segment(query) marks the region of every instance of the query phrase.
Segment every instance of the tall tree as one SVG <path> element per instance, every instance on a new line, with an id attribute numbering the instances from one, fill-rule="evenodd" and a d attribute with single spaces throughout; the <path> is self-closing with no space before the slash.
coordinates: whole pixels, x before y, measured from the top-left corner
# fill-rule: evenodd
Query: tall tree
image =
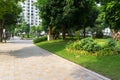
<path id="1" fill-rule="evenodd" d="M 82 29 L 83 29 L 83 33 L 85 38 L 86 28 L 86 27 L 91 26 L 89 27 L 94 27 L 94 24 L 98 14 L 98 10 L 95 9 L 95 5 L 96 7 L 95 2 L 94 0 L 78 0 L 80 1 L 76 0 L 66 0 L 65 13 L 64 13 L 67 18 L 68 16 L 68 20 L 69 26 L 76 27 L 77 30 Z"/>
<path id="2" fill-rule="evenodd" d="M 105 0 L 107 1 L 102 0 L 101 2 L 104 8 L 103 11 L 105 14 L 104 13 L 105 18 L 104 16 L 106 26 L 111 28 L 109 29 L 112 29 L 112 35 L 113 33 L 112 37 L 116 39 L 118 35 L 119 38 L 120 34 L 118 34 L 118 32 L 120 29 L 120 23 L 119 25 L 120 21 L 120 1 L 118 0 Z"/>
<path id="3" fill-rule="evenodd" d="M 0 0 L 0 42 L 2 42 L 3 28 L 5 28 L 6 25 L 15 24 L 17 21 L 17 17 L 21 11 L 20 5 L 19 7 L 18 5 L 18 1 L 22 1 L 20 0 Z"/>
<path id="4" fill-rule="evenodd" d="M 56 29 L 62 27 L 63 27 L 62 30 L 63 32 L 62 31 L 63 35 L 65 30 L 63 30 L 65 28 L 62 26 L 65 26 L 64 22 L 65 23 L 62 14 L 63 16 L 63 10 L 65 3 L 65 1 L 64 0 L 60 1 L 62 0 L 47 0 L 47 2 L 40 0 L 38 0 L 38 6 L 40 11 L 40 15 L 42 19 L 42 23 L 44 27 L 45 25 L 48 29 L 48 35 L 51 36 L 53 28 Z"/>
<path id="5" fill-rule="evenodd" d="M 96 11 L 94 9 L 94 12 L 91 12 L 92 8 L 93 10 L 92 6 L 94 5 L 94 1 L 92 0 L 78 0 L 80 1 L 76 0 L 48 0 L 42 1 L 44 0 L 38 0 L 38 6 L 40 11 L 40 15 L 42 19 L 43 25 L 48 27 L 49 31 L 49 33 L 51 33 L 53 26 L 55 31 L 55 29 L 59 30 L 59 32 L 62 32 L 63 38 L 64 40 L 65 38 L 65 34 L 67 30 L 73 27 L 77 29 L 79 29 L 83 28 L 85 30 L 86 27 L 88 27 L 88 24 L 86 24 L 90 21 L 91 21 L 91 24 L 94 24 L 92 23 L 96 21 L 94 20 L 88 20 L 88 18 L 92 18 L 90 17 L 92 13 L 92 15 L 93 17 L 93 13 Z"/>

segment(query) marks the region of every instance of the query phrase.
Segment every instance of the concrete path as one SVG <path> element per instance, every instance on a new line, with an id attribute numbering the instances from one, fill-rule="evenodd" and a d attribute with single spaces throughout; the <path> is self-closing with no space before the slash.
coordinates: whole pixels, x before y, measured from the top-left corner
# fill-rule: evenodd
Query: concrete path
<path id="1" fill-rule="evenodd" d="M 98 74 L 84 68 L 76 64 L 62 58 L 53 54 L 38 47 L 31 43 L 33 42 L 29 40 L 12 40 L 8 43 L 2 44 L 0 44 L 0 80 L 111 80 L 109 79 L 104 77 Z"/>

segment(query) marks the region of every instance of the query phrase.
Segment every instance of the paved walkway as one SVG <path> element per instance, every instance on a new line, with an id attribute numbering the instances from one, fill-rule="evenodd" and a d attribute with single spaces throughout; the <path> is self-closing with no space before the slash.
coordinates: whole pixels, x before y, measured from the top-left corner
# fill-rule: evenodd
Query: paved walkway
<path id="1" fill-rule="evenodd" d="M 62 58 L 53 54 L 38 47 L 36 47 L 33 43 L 32 45 L 32 41 L 28 40 L 11 40 L 11 42 L 3 44 L 0 44 L 0 80 L 111 80 L 109 79 L 104 77 L 91 71 L 84 68 L 76 64 Z"/>

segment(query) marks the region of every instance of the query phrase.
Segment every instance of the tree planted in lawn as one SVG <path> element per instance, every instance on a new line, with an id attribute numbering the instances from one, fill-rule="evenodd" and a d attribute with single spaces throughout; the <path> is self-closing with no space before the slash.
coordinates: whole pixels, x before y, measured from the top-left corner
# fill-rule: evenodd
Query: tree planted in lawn
<path id="1" fill-rule="evenodd" d="M 0 42 L 2 42 L 3 29 L 4 29 L 7 24 L 7 26 L 13 24 L 17 23 L 17 19 L 20 12 L 21 12 L 21 8 L 18 4 L 19 1 L 22 1 L 20 0 L 0 0 L 0 6 L 1 4 L 0 9 Z M 10 27 L 11 26 L 9 26 L 9 27 Z"/>

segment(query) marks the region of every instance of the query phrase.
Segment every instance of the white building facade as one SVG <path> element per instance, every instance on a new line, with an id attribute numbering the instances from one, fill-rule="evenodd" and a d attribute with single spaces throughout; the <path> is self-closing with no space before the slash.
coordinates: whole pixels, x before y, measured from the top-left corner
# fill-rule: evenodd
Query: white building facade
<path id="1" fill-rule="evenodd" d="M 38 26 L 40 24 L 39 11 L 35 6 L 34 3 L 38 0 L 25 0 L 24 3 L 21 3 L 23 10 L 22 14 L 21 14 L 23 18 L 22 20 L 23 20 L 28 24 L 31 26 Z"/>

